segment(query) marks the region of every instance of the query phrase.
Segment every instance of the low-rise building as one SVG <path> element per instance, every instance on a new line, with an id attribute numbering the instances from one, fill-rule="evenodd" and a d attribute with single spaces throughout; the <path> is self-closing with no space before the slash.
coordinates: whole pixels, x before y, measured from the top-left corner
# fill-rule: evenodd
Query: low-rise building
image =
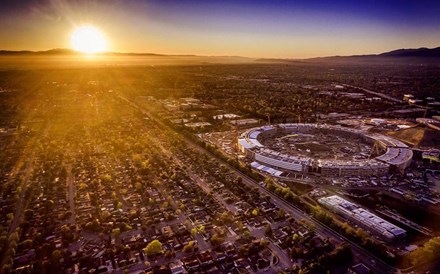
<path id="1" fill-rule="evenodd" d="M 239 120 L 234 120 L 230 121 L 231 124 L 235 126 L 242 126 L 247 125 L 258 124 L 259 122 L 259 120 L 255 119 L 237 119 Z"/>
<path id="2" fill-rule="evenodd" d="M 336 213 L 347 219 L 368 230 L 387 241 L 390 242 L 395 240 L 406 236 L 406 230 L 403 229 L 381 218 L 356 204 L 346 200 L 341 197 L 336 195 L 325 197 L 318 199 L 318 202 L 327 208 Z"/>

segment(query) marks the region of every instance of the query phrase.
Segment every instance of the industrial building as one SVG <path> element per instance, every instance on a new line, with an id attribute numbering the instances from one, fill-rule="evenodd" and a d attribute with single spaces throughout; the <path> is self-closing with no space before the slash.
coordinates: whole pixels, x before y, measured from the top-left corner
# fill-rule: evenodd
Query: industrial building
<path id="1" fill-rule="evenodd" d="M 403 229 L 383 219 L 363 208 L 358 205 L 348 201 L 336 195 L 325 197 L 318 199 L 318 202 L 327 208 L 341 216 L 362 227 L 366 229 L 385 240 L 391 242 L 395 240 L 406 236 L 406 231 Z"/>

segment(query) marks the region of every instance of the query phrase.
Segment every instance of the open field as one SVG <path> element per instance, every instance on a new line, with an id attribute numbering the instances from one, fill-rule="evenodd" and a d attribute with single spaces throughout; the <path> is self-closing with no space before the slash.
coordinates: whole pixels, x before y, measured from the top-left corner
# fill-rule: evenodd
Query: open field
<path id="1" fill-rule="evenodd" d="M 419 127 L 415 127 L 398 131 L 388 132 L 387 134 L 406 143 L 410 144 L 416 147 L 424 148 L 435 147 L 440 147 L 440 131 L 438 131 L 421 126 L 417 126 Z"/>

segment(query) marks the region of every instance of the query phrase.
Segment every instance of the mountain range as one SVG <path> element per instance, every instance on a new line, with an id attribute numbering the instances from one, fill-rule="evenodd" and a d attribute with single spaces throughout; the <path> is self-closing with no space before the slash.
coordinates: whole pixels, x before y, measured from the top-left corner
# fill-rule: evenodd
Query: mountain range
<path id="1" fill-rule="evenodd" d="M 235 59 L 241 62 L 246 61 L 253 62 L 251 61 L 274 63 L 283 62 L 281 63 L 292 62 L 346 62 L 376 62 L 389 61 L 393 62 L 397 61 L 426 62 L 435 62 L 440 61 L 440 47 L 434 48 L 426 48 L 413 49 L 399 49 L 378 54 L 377 54 L 342 56 L 337 56 L 319 57 L 303 59 L 259 58 L 259 59 L 236 56 L 208 56 L 186 55 L 172 55 L 149 53 L 134 53 L 112 52 L 105 52 L 96 54 L 100 56 L 134 56 L 157 57 L 165 57 L 188 58 L 186 57 L 202 58 L 207 60 L 212 59 L 227 58 L 231 60 Z M 82 53 L 69 49 L 59 48 L 61 49 L 53 49 L 45 51 L 16 51 L 0 50 L 0 56 L 71 56 L 82 55 Z"/>
<path id="2" fill-rule="evenodd" d="M 440 47 L 436 48 L 428 49 L 430 48 L 407 49 L 400 49 L 392 51 L 379 54 L 379 56 L 388 57 L 411 57 L 436 58 L 440 57 Z"/>
<path id="3" fill-rule="evenodd" d="M 321 57 L 305 59 L 308 61 L 333 62 L 399 62 L 422 63 L 435 63 L 440 61 L 440 47 L 434 48 L 424 48 L 410 49 L 399 49 L 391 51 L 378 54 L 359 55 L 343 56 L 337 56 Z"/>

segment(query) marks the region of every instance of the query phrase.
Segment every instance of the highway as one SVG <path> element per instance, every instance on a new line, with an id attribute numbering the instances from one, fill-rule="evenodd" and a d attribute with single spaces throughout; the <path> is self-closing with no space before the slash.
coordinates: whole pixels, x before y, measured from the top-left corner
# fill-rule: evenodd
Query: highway
<path id="1" fill-rule="evenodd" d="M 354 86 L 347 84 L 342 84 L 342 86 L 349 87 L 356 89 L 358 89 L 370 94 L 386 99 L 390 101 L 402 104 L 406 102 L 405 101 L 397 99 L 388 95 L 370 90 L 360 87 Z"/>

